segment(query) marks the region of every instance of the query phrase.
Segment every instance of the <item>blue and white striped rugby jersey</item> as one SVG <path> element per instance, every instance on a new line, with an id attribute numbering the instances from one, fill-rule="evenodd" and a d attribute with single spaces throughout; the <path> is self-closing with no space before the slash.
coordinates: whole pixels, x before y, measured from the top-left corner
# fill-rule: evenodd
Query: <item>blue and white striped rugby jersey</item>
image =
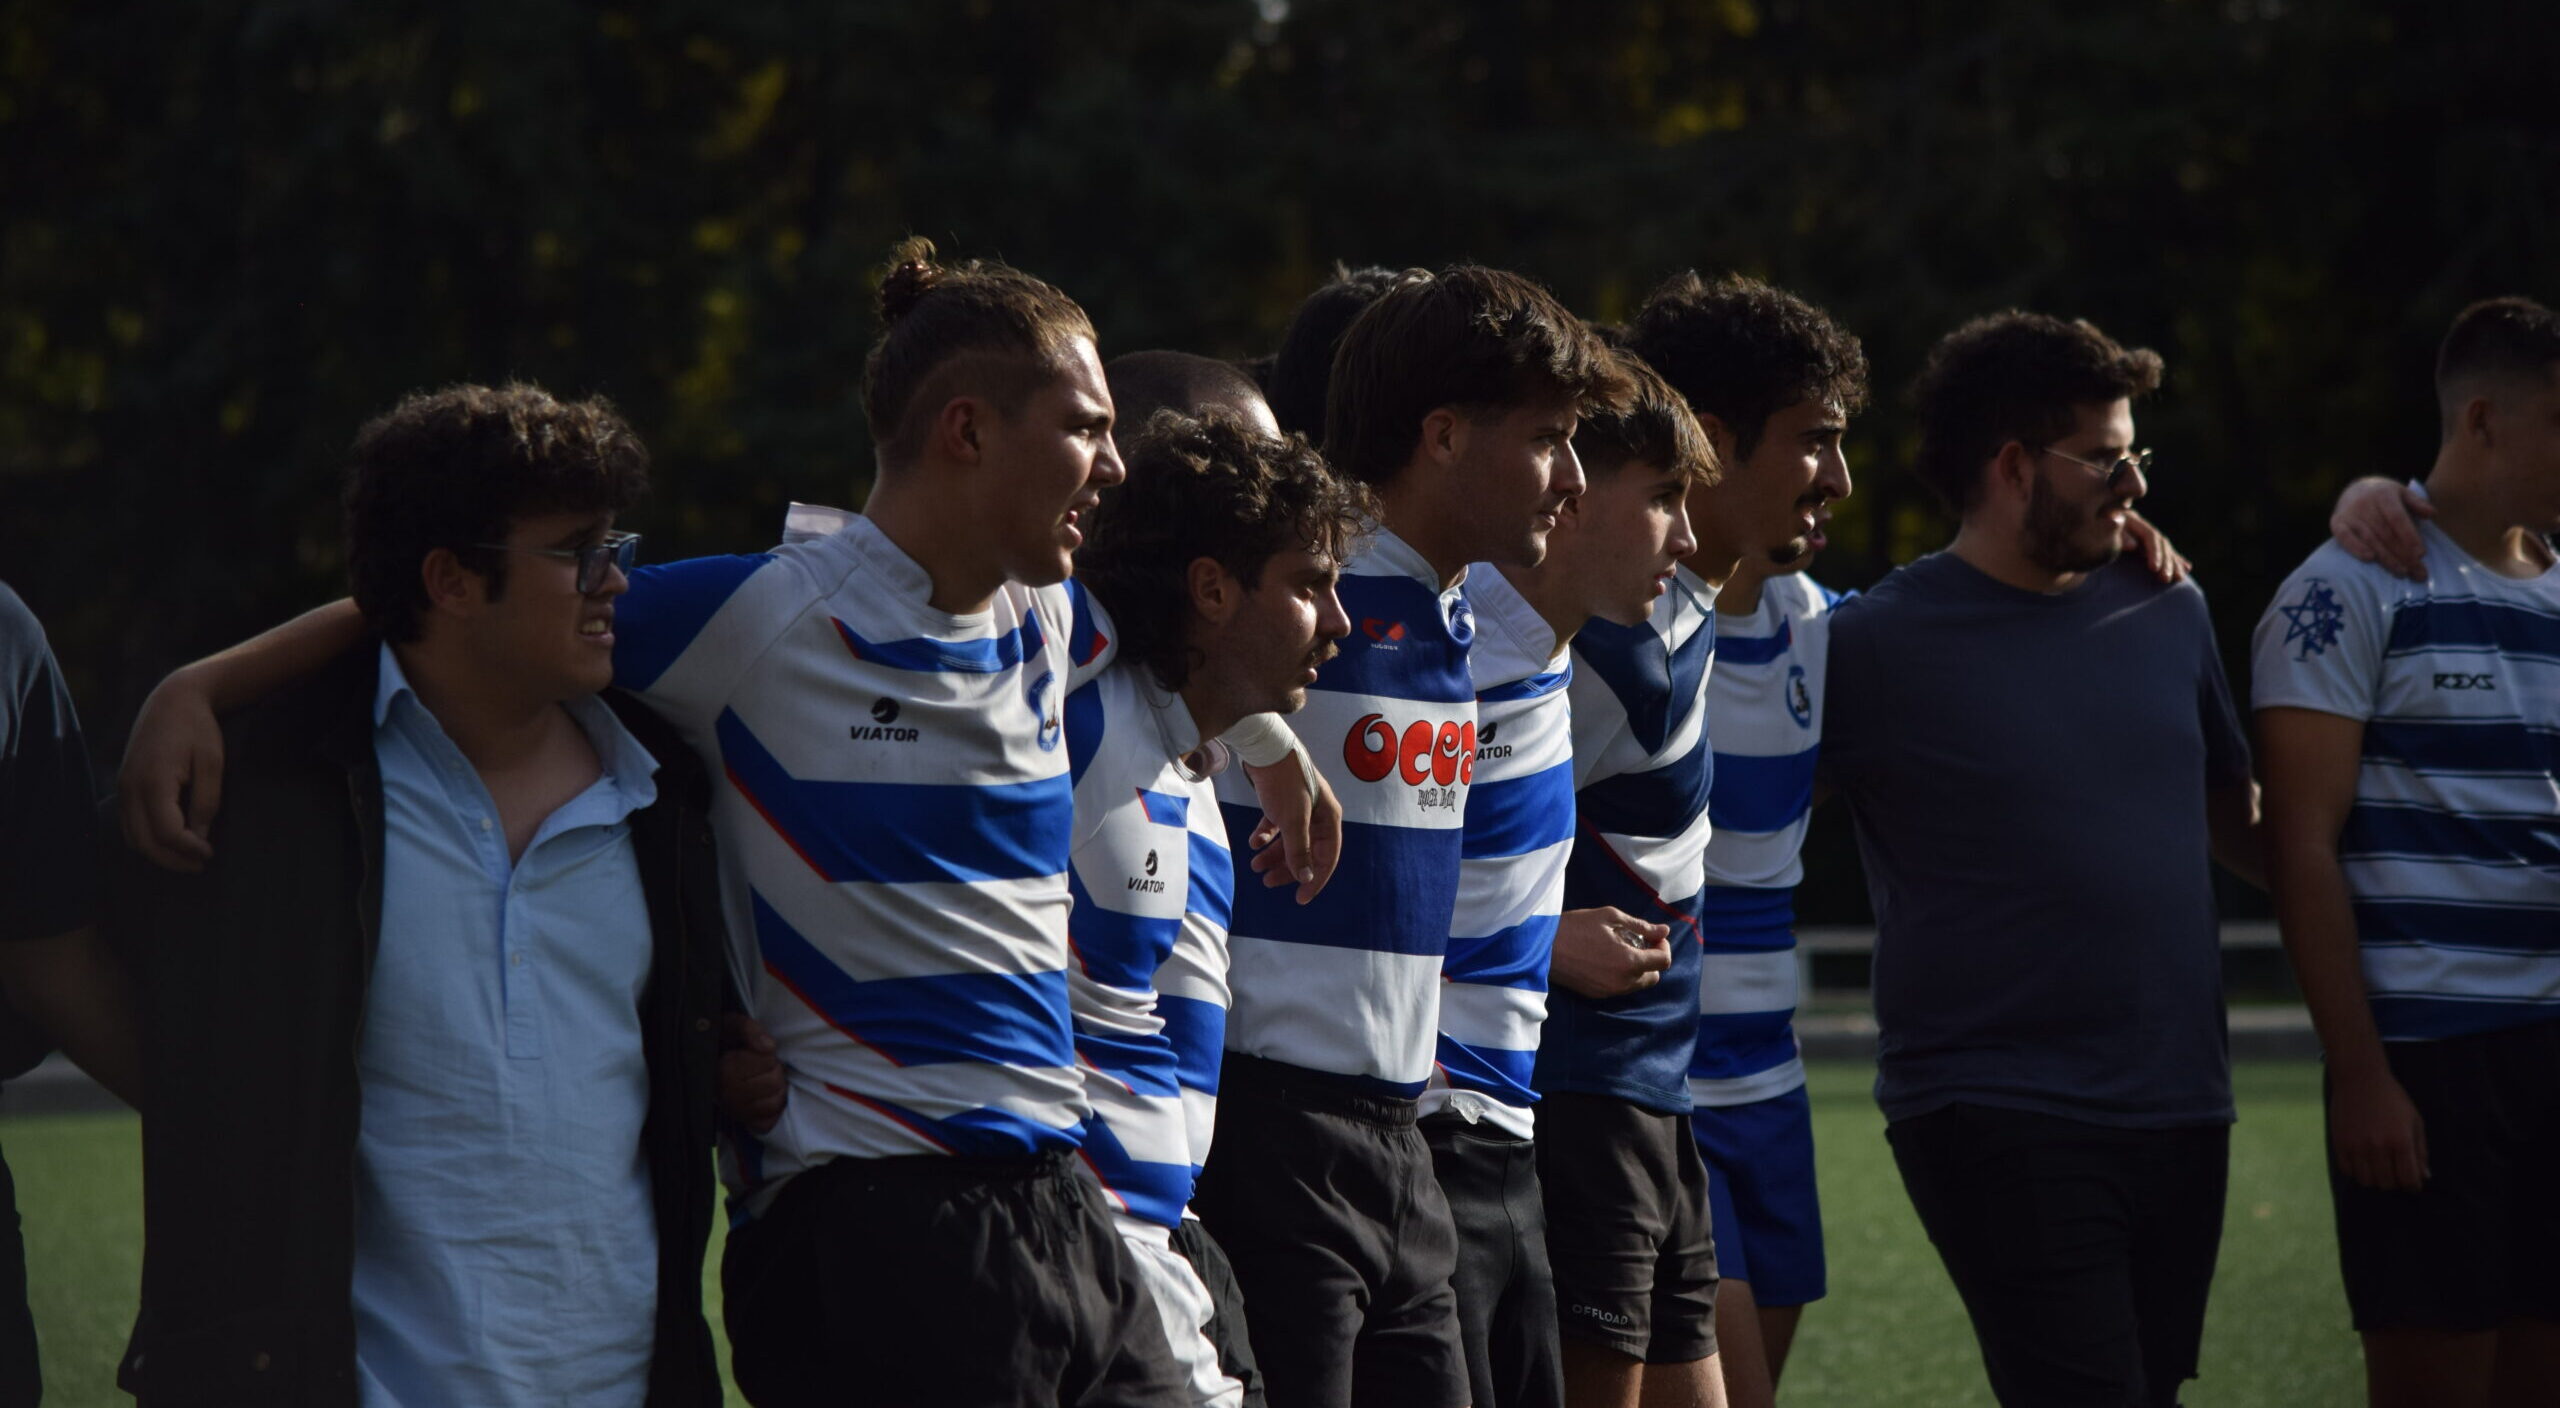
<path id="1" fill-rule="evenodd" d="M 2406 583 L 2326 542 L 2284 583 L 2253 638 L 2254 707 L 2304 707 L 2365 723 L 2356 797 L 2336 845 L 2356 917 L 2364 977 L 2380 1034 L 2387 1040 L 2429 1040 L 2560 1018 L 2560 568 L 2530 580 L 2508 579 L 2481 566 L 2431 524 L 2421 524 L 2429 582 Z"/>
<path id="2" fill-rule="evenodd" d="M 1596 1003 L 1564 990 L 1552 991 L 1536 1069 L 1536 1088 L 1544 1093 L 1572 1091 L 1613 1096 L 1665 1114 L 1690 1110 L 1687 1074 L 1695 1043 L 1701 951 L 1697 923 L 1714 765 L 1704 700 L 1717 646 L 1712 587 L 1683 567 L 1644 623 L 1628 628 L 1594 619 L 1573 640 L 1572 729 L 1577 796 L 1576 838 L 1567 873 L 1565 909 L 1612 905 L 1649 923 L 1669 924 L 1671 965 L 1652 987 Z"/>
<path id="3" fill-rule="evenodd" d="M 929 606 L 930 577 L 865 518 L 794 506 L 790 538 L 773 552 L 641 568 L 616 612 L 616 682 L 635 690 L 697 746 L 724 780 L 713 808 L 733 957 L 750 1011 L 775 1037 L 791 1085 L 788 1107 L 773 1131 L 733 1146 L 732 1183 L 761 1202 L 789 1175 L 835 1156 L 1016 1155 L 1076 1144 L 1089 1107 L 1072 1045 L 1066 966 L 1072 796 L 1062 702 L 1113 658 L 1109 625 L 1081 588 L 1004 586 L 987 612 L 952 616 Z"/>
<path id="4" fill-rule="evenodd" d="M 1699 906 L 1702 953 L 1697 1038 L 1688 1076 L 1691 1095 L 1699 1106 L 1734 1106 L 1788 1093 L 1806 1080 L 1791 1020 L 1800 998 L 1792 897 L 1802 875 L 1800 852 L 1809 822 L 1827 663 L 1828 613 L 1837 596 L 1798 573 L 1766 579 L 1753 614 L 1720 616 L 1707 707 L 1714 740 L 1710 812 L 1713 833 L 1704 853 L 1705 884 Z"/>
<path id="5" fill-rule="evenodd" d="M 1569 650 L 1497 567 L 1479 563 L 1470 568 L 1464 587 L 1477 627 L 1468 658 L 1477 711 L 1473 781 L 1465 812 L 1457 890 L 1440 993 L 1438 1062 L 1420 1102 L 1423 1115 L 1447 1108 L 1523 1139 L 1532 1137 L 1533 1072 L 1546 1005 L 1549 965 L 1573 834 Z"/>
<path id="6" fill-rule="evenodd" d="M 1117 1212 L 1168 1228 L 1180 1222 L 1211 1133 L 1226 1001 L 1226 933 L 1234 872 L 1213 787 L 1179 760 L 1201 743 L 1185 703 L 1155 687 L 1136 664 L 1123 662 L 1067 696 L 1065 730 L 1075 797 L 1069 987 L 1077 1053 L 1092 1106 L 1082 1153 Z"/>
<path id="7" fill-rule="evenodd" d="M 1383 529 L 1367 538 L 1345 566 L 1337 591 L 1353 629 L 1307 691 L 1307 705 L 1287 720 L 1339 796 L 1344 812 L 1343 859 L 1316 900 L 1301 907 L 1290 888 L 1266 888 L 1258 875 L 1238 871 L 1234 911 L 1228 1049 L 1339 1076 L 1358 1089 L 1410 1098 L 1420 1094 L 1433 1067 L 1441 977 L 1461 855 L 1461 830 L 1476 746 L 1475 700 L 1466 659 L 1475 628 L 1461 590 L 1443 590 L 1426 559 Z M 1229 769 L 1216 784 L 1239 867 L 1261 810 L 1239 769 Z"/>

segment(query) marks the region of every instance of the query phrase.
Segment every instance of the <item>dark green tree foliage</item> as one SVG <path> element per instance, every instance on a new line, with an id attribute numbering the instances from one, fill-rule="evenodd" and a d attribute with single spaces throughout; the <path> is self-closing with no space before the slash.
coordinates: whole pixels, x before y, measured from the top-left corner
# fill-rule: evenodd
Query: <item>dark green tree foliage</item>
<path id="1" fill-rule="evenodd" d="M 163 668 L 337 591 L 335 473 L 355 425 L 408 387 L 515 375 L 616 398 L 657 449 L 659 495 L 636 516 L 658 556 L 768 543 L 788 498 L 855 499 L 870 459 L 853 387 L 873 326 L 867 286 L 889 242 L 911 231 L 1044 273 L 1088 304 L 1111 350 L 1163 344 L 1232 355 L 1262 351 L 1331 261 L 1433 265 L 1470 258 L 1524 269 L 1593 316 L 1622 317 L 1656 278 L 1683 266 L 1755 271 L 1827 303 L 1867 339 L 1880 395 L 1851 438 L 1859 487 L 1820 575 L 1853 586 L 1938 541 L 1946 526 L 1900 467 L 1911 437 L 1899 391 L 1930 340 L 1965 316 L 2011 303 L 2084 316 L 2167 355 L 2172 380 L 2142 421 L 2163 462 L 2149 510 L 2197 557 L 2234 656 L 2269 589 L 2320 534 L 2328 497 L 2355 473 L 2420 471 L 2434 442 L 2425 378 L 2434 337 L 2462 302 L 2501 291 L 2560 298 L 2560 116 L 2546 98 L 2560 24 L 2525 0 L 1819 4 L 1799 0 L 1602 4 L 1525 0 L 979 0 L 950 4 L 668 0 L 606 8 L 548 0 L 350 5 L 308 0 L 7 0 L 0 25 L 0 569 L 47 617 L 106 746 Z"/>

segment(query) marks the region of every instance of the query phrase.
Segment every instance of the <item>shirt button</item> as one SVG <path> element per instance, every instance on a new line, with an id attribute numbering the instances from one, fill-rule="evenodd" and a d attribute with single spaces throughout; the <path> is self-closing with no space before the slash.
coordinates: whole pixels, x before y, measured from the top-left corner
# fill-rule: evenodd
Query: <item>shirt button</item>
<path id="1" fill-rule="evenodd" d="M 511 966 L 522 967 L 524 960 L 524 956 L 520 951 L 511 955 Z"/>
<path id="2" fill-rule="evenodd" d="M 481 829 L 485 832 L 492 830 L 493 823 L 490 818 L 484 816 L 480 820 Z"/>
<path id="3" fill-rule="evenodd" d="M 263 1372 L 271 1366 L 271 1357 L 266 1351 L 259 1351 L 252 1356 L 251 1366 L 254 1370 Z"/>

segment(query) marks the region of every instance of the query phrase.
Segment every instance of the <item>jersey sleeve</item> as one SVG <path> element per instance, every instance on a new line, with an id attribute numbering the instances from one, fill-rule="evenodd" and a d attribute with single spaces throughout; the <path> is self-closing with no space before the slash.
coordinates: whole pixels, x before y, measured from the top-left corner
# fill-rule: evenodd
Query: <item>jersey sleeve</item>
<path id="1" fill-rule="evenodd" d="M 1035 607 L 1042 615 L 1045 628 L 1059 633 L 1067 643 L 1070 666 L 1066 689 L 1071 692 L 1098 676 L 1116 659 L 1117 641 L 1116 627 L 1101 601 L 1071 576 L 1060 589 L 1043 589 L 1034 593 Z"/>
<path id="2" fill-rule="evenodd" d="M 738 678 L 790 625 L 809 594 L 788 606 L 777 589 L 792 569 L 772 554 L 702 557 L 640 568 L 631 575 L 631 589 L 617 602 L 613 621 L 615 684 L 638 695 L 679 728 L 700 732 L 714 724 Z"/>
<path id="3" fill-rule="evenodd" d="M 9 898 L 0 908 L 0 942 L 44 938 L 78 929 L 91 921 L 97 894 L 99 839 L 92 776 L 73 701 L 39 625 L 14 596 L 0 588 L 0 674 L 5 674 L 6 698 L 0 698 L 0 892 Z"/>
<path id="4" fill-rule="evenodd" d="M 2390 599 L 2374 582 L 2381 569 L 2357 562 L 2333 544 L 2318 549 L 2281 587 L 2255 629 L 2252 648 L 2253 707 L 2300 707 L 2363 721 L 2372 717 L 2378 696 L 2382 659 L 2389 630 Z"/>

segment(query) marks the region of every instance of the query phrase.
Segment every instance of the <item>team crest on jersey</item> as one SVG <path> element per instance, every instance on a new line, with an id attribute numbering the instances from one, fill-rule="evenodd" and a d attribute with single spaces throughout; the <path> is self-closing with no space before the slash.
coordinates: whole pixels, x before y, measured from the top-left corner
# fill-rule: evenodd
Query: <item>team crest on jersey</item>
<path id="1" fill-rule="evenodd" d="M 1062 739 L 1062 721 L 1060 716 L 1048 710 L 1046 697 L 1055 679 L 1054 671 L 1044 671 L 1030 684 L 1027 695 L 1029 707 L 1038 719 L 1037 744 L 1042 751 L 1054 751 Z"/>
<path id="2" fill-rule="evenodd" d="M 1791 715 L 1800 728 L 1810 729 L 1813 721 L 1813 709 L 1806 672 L 1801 664 L 1791 665 L 1786 684 L 1786 702 Z"/>
<path id="3" fill-rule="evenodd" d="M 2338 641 L 2343 629 L 2344 610 L 2334 591 L 2323 578 L 2306 579 L 2302 600 L 2279 608 L 2288 620 L 2287 632 L 2281 644 L 2286 647 L 2301 643 L 2295 657 L 2299 662 L 2323 653 Z"/>

